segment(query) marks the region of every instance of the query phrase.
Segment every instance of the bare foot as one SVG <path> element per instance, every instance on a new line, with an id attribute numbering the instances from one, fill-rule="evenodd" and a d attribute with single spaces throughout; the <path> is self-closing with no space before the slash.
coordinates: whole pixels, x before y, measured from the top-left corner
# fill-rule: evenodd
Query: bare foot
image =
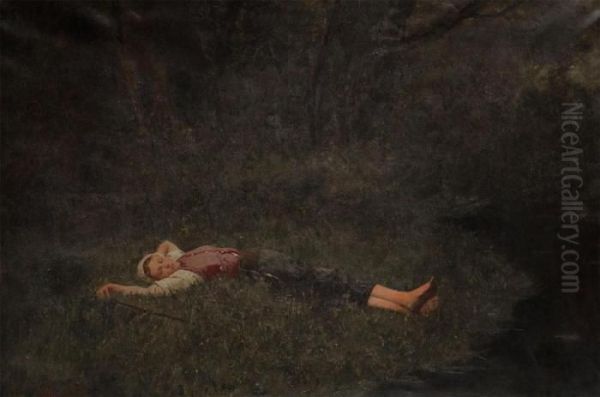
<path id="1" fill-rule="evenodd" d="M 428 282 L 421 286 L 410 292 L 413 293 L 418 294 L 415 300 L 410 306 L 411 311 L 416 314 L 420 314 L 423 307 L 430 299 L 437 295 L 437 284 L 433 277 Z"/>
<path id="2" fill-rule="evenodd" d="M 435 296 L 426 301 L 421 308 L 418 313 L 419 314 L 426 317 L 438 309 L 439 305 L 439 298 L 436 294 Z"/>
<path id="3" fill-rule="evenodd" d="M 428 290 L 434 282 L 434 277 L 431 277 L 427 282 L 416 288 L 408 292 L 410 294 L 416 297 L 420 296 Z"/>

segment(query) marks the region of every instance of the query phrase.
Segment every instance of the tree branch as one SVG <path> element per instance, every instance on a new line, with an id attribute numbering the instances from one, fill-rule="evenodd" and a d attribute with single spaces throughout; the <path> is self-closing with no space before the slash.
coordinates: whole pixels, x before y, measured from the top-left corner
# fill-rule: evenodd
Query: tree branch
<path id="1" fill-rule="evenodd" d="M 514 0 L 514 1 L 503 9 L 499 11 L 493 13 L 481 14 L 477 13 L 472 16 L 474 18 L 490 18 L 502 16 L 508 12 L 514 9 L 518 6 L 522 4 L 524 2 L 521 0 Z"/>
<path id="2" fill-rule="evenodd" d="M 473 0 L 461 9 L 455 17 L 451 19 L 441 19 L 427 30 L 423 32 L 406 37 L 396 39 L 396 46 L 392 48 L 379 48 L 374 51 L 374 55 L 384 56 L 404 49 L 409 45 L 419 43 L 440 37 L 451 30 L 460 25 L 461 22 L 469 18 L 491 18 L 501 16 L 514 9 L 519 5 L 523 4 L 523 0 L 515 0 L 503 9 L 495 13 L 483 14 L 477 13 L 487 2 Z"/>

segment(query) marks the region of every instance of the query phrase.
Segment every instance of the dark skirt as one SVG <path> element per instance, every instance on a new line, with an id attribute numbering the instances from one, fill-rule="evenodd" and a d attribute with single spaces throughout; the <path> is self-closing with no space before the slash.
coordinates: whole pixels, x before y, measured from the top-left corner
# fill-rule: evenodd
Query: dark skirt
<path id="1" fill-rule="evenodd" d="M 346 275 L 336 269 L 310 266 L 279 252 L 267 249 L 254 249 L 241 251 L 240 273 L 254 280 L 263 280 L 276 289 L 302 296 L 314 296 L 318 298 L 329 300 L 336 303 L 347 301 L 360 305 L 366 305 L 371 292 L 374 286 L 373 282 L 357 280 Z"/>

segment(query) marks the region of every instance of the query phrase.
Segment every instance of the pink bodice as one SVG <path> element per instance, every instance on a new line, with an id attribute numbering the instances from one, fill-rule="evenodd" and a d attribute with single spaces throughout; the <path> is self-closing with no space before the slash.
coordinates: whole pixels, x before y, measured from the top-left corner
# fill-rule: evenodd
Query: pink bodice
<path id="1" fill-rule="evenodd" d="M 231 248 L 199 247 L 184 254 L 178 260 L 181 269 L 191 271 L 201 276 L 205 281 L 218 276 L 235 277 L 239 274 L 240 256 L 240 252 L 236 249 Z"/>

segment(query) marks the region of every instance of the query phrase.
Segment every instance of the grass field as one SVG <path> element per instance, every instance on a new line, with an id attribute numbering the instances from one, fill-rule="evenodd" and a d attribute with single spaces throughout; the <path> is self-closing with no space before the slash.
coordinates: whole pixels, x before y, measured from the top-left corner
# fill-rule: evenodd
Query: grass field
<path id="1" fill-rule="evenodd" d="M 166 298 L 118 298 L 121 303 L 97 301 L 94 290 L 104 282 L 135 283 L 134 273 L 136 261 L 160 241 L 149 231 L 132 241 L 105 235 L 93 241 L 78 240 L 41 243 L 45 237 L 33 235 L 31 229 L 5 236 L 13 271 L 5 274 L 2 292 L 3 309 L 3 392 L 7 395 L 187 396 L 222 395 L 344 395 L 408 377 L 416 370 L 433 370 L 463 362 L 478 353 L 477 348 L 509 318 L 512 304 L 532 290 L 526 281 L 487 239 L 443 220 L 456 200 L 441 188 L 436 194 L 422 193 L 423 186 L 399 181 L 393 174 L 413 164 L 411 173 L 423 172 L 409 150 L 389 157 L 377 142 L 361 147 L 329 149 L 291 158 L 270 155 L 221 169 L 220 193 L 210 204 L 189 202 L 189 216 L 174 226 L 167 237 L 186 250 L 205 243 L 242 248 L 259 247 L 276 249 L 314 265 L 334 267 L 353 276 L 401 289 L 412 289 L 434 275 L 438 278 L 441 309 L 429 318 L 418 318 L 344 304 L 333 306 L 310 297 L 290 296 L 272 291 L 265 285 L 241 278 L 205 283 L 182 295 Z M 113 219 L 116 236 L 123 220 Z"/>
<path id="2" fill-rule="evenodd" d="M 309 297 L 302 299 L 272 292 L 266 285 L 243 279 L 217 281 L 200 285 L 187 293 L 171 298 L 119 298 L 121 302 L 141 308 L 145 311 L 118 303 L 96 301 L 93 289 L 104 281 L 134 282 L 133 269 L 140 252 L 153 245 L 149 242 L 107 244 L 87 249 L 78 248 L 28 264 L 28 258 L 45 256 L 33 248 L 25 250 L 30 256 L 18 259 L 38 287 L 22 285 L 16 280 L 7 280 L 8 288 L 2 290 L 4 302 L 9 297 L 19 296 L 10 307 L 4 306 L 5 323 L 11 326 L 4 339 L 8 353 L 3 378 L 6 395 L 41 395 L 52 392 L 62 395 L 191 396 L 210 395 L 330 395 L 335 392 L 345 395 L 351 390 L 367 390 L 379 384 L 407 377 L 412 371 L 439 368 L 465 360 L 476 354 L 471 345 L 485 341 L 509 315 L 511 304 L 524 294 L 526 284 L 523 277 L 512 273 L 506 261 L 476 237 L 447 227 L 421 229 L 417 238 L 396 241 L 380 236 L 369 241 L 351 233 L 333 233 L 317 228 L 284 231 L 274 220 L 270 226 L 261 226 L 260 233 L 240 235 L 246 247 L 264 245 L 294 254 L 309 262 L 335 266 L 351 274 L 400 288 L 413 287 L 434 273 L 440 281 L 441 310 L 429 318 L 406 317 L 393 313 L 346 305 L 329 306 Z M 224 237 L 213 242 L 229 245 L 235 241 Z"/>

